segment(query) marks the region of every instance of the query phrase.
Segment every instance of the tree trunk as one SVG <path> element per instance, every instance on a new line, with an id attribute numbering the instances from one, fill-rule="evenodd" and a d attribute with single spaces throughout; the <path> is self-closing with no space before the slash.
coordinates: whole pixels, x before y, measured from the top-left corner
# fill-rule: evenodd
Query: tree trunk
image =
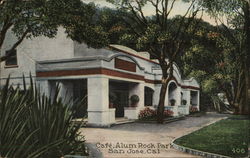
<path id="1" fill-rule="evenodd" d="M 246 37 L 244 42 L 243 55 L 241 70 L 243 72 L 242 79 L 240 79 L 242 86 L 241 93 L 239 101 L 239 114 L 248 114 L 249 112 L 249 102 L 248 98 L 249 82 L 249 72 L 250 50 L 250 45 L 249 47 L 250 39 L 250 1 L 246 1 L 243 5 L 244 19 L 245 20 L 244 25 L 244 30 Z"/>
<path id="2" fill-rule="evenodd" d="M 239 79 L 238 84 L 237 99 L 237 104 L 235 104 L 239 107 L 236 110 L 236 114 L 243 114 L 244 112 L 244 107 L 246 103 L 246 81 L 245 83 L 246 77 L 246 73 L 244 69 L 244 63 L 242 63 L 242 65 L 240 67 L 241 72 L 238 81 Z"/>
<path id="3" fill-rule="evenodd" d="M 168 84 L 172 78 L 173 76 L 173 65 L 172 67 L 173 62 L 170 61 L 169 64 L 161 64 L 162 74 L 162 78 L 161 85 L 162 83 L 160 94 L 159 102 L 157 112 L 157 122 L 159 123 L 163 123 L 164 119 L 164 110 L 166 94 L 168 86 Z M 168 75 L 168 69 L 170 73 Z"/>
<path id="4" fill-rule="evenodd" d="M 246 84 L 245 88 L 246 86 L 245 91 L 245 102 L 243 114 L 250 114 L 250 109 L 249 105 L 250 107 L 249 98 L 249 89 L 250 91 L 249 82 L 249 70 L 246 66 L 245 70 L 246 72 L 245 83 L 246 81 L 245 85 Z"/>
<path id="5" fill-rule="evenodd" d="M 247 99 L 248 97 L 247 102 L 247 106 L 246 104 L 247 108 L 246 110 L 248 115 L 250 115 L 250 66 L 248 69 L 248 78 L 247 76 L 248 80 L 248 85 L 247 83 L 248 90 L 247 88 L 248 94 L 248 96 Z"/>
<path id="6" fill-rule="evenodd" d="M 246 98 L 245 102 L 244 111 L 245 114 L 250 114 L 250 93 L 249 95 L 250 91 L 250 73 L 250 44 L 249 46 L 250 40 L 250 0 L 248 0 L 246 4 L 246 9 L 244 13 L 245 13 L 245 24 L 246 38 L 245 45 L 246 49 L 245 68 L 245 85 L 246 83 L 245 89 L 246 87 L 245 92 Z"/>
<path id="7" fill-rule="evenodd" d="M 164 111 L 165 101 L 167 89 L 168 84 L 170 80 L 170 78 L 168 77 L 162 77 L 162 84 L 160 92 L 160 96 L 159 101 L 157 112 L 157 122 L 159 123 L 163 123 L 164 119 Z"/>

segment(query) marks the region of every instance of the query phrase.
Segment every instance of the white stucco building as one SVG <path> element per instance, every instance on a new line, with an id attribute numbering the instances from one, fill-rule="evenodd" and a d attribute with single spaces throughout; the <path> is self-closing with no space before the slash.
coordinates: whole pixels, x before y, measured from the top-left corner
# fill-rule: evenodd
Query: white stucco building
<path id="1" fill-rule="evenodd" d="M 87 105 L 82 113 L 87 114 L 89 124 L 101 126 L 107 126 L 115 123 L 117 117 L 125 117 L 129 119 L 137 119 L 139 111 L 146 106 L 154 107 L 158 104 L 161 85 L 161 70 L 159 65 L 156 61 L 150 60 L 148 52 L 139 52 L 123 46 L 117 45 L 111 45 L 107 48 L 99 49 L 88 48 L 85 44 L 79 44 L 67 38 L 62 29 L 59 29 L 57 37 L 52 39 L 41 37 L 36 38 L 31 40 L 27 38 L 17 49 L 17 58 L 6 62 L 1 62 L 1 69 L 0 73 L 1 77 L 1 84 L 2 86 L 10 73 L 11 77 L 11 82 L 14 86 L 21 85 L 23 75 L 28 78 L 30 73 L 43 92 L 49 95 L 53 94 L 57 83 L 61 88 L 60 94 L 65 100 L 76 99 L 80 97 L 87 96 Z M 183 80 L 177 65 L 174 65 L 174 77 L 169 84 L 166 96 L 165 104 L 167 109 L 173 110 L 175 116 L 182 114 L 184 115 L 189 114 L 189 106 L 196 106 L 199 110 L 199 85 L 195 79 L 191 78 L 187 80 Z M 1 53 L 5 53 L 6 49 L 11 46 L 11 42 L 16 38 L 9 33 Z M 140 100 L 136 108 L 130 106 L 129 97 L 135 94 L 138 95 Z M 109 107 L 109 93 L 114 93 L 116 97 L 115 106 L 112 108 Z M 175 106 L 170 106 L 170 99 L 176 99 Z M 182 105 L 182 100 L 187 100 L 186 105 Z"/>

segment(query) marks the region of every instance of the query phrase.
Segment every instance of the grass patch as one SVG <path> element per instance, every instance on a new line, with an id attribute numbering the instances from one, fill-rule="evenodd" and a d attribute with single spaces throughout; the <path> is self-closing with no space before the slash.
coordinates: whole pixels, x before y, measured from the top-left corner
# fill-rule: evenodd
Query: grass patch
<path id="1" fill-rule="evenodd" d="M 180 138 L 176 140 L 175 141 L 174 143 L 190 148 L 203 151 L 234 157 L 243 157 L 247 156 L 248 152 L 248 144 L 250 144 L 250 137 L 249 130 L 250 130 L 249 126 L 250 122 L 249 118 L 242 116 L 234 116 L 227 119 L 223 120 L 222 120 L 209 126 L 203 128 L 195 132 Z"/>

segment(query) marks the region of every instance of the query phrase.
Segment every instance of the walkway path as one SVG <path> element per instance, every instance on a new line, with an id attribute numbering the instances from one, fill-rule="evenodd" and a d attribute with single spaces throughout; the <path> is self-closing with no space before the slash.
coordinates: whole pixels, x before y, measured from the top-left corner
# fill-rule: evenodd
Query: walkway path
<path id="1" fill-rule="evenodd" d="M 219 120 L 225 117 L 225 115 L 210 113 L 200 117 L 188 117 L 184 120 L 179 121 L 166 124 L 155 124 L 133 123 L 129 124 L 119 125 L 109 128 L 82 128 L 81 131 L 87 140 L 88 146 L 91 149 L 93 157 L 102 158 L 100 157 L 115 158 L 138 157 L 143 158 L 151 157 L 166 158 L 192 158 L 198 156 L 195 156 L 180 152 L 170 148 L 169 145 L 174 138 L 177 138 L 196 130 L 206 125 Z"/>

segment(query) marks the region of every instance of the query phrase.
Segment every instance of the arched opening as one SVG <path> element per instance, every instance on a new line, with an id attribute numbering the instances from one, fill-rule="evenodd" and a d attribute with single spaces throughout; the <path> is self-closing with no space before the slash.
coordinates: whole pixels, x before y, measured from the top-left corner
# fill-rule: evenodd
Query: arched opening
<path id="1" fill-rule="evenodd" d="M 145 106 L 153 106 L 153 96 L 154 90 L 152 88 L 146 87 L 144 89 L 144 102 Z"/>
<path id="2" fill-rule="evenodd" d="M 175 82 L 171 82 L 168 87 L 168 99 L 169 105 L 173 106 L 176 105 L 177 91 L 177 86 Z"/>
<path id="3" fill-rule="evenodd" d="M 190 102 L 192 106 L 197 106 L 198 104 L 198 91 L 191 91 L 191 101 Z"/>

